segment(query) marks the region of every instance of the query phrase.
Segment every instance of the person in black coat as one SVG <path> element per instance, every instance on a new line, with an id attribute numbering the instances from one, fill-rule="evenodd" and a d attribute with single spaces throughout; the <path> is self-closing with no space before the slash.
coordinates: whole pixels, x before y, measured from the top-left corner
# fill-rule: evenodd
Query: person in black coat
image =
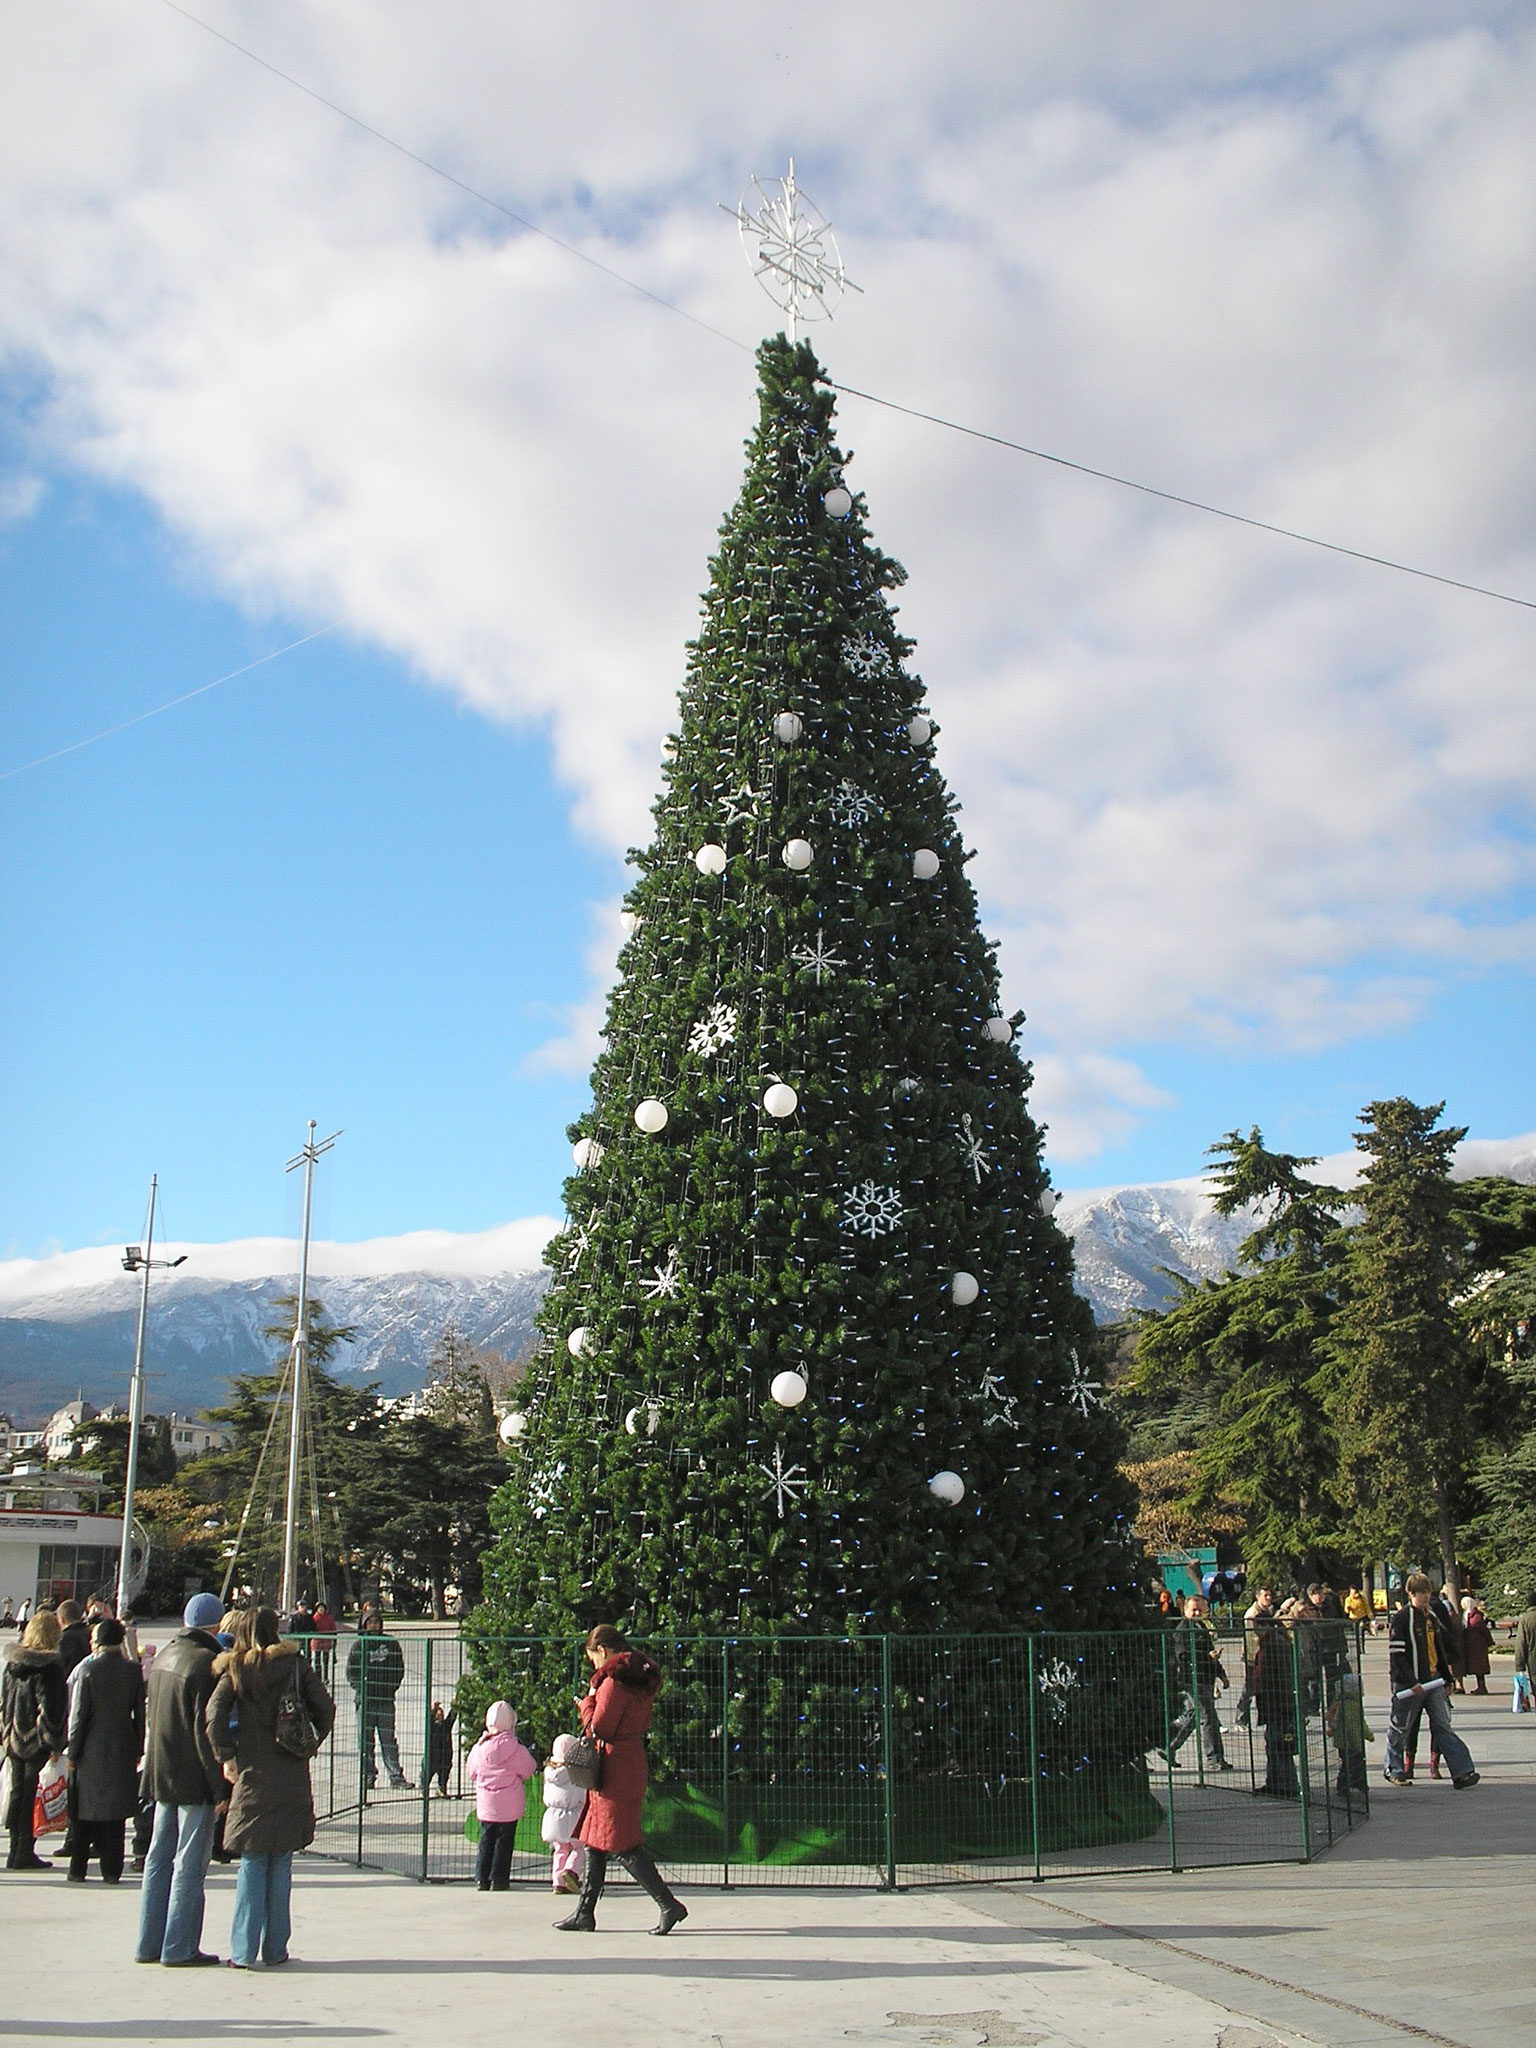
<path id="1" fill-rule="evenodd" d="M 98 1857 L 103 1882 L 117 1884 L 123 1870 L 125 1821 L 136 1813 L 145 1720 L 145 1682 L 137 1660 L 124 1653 L 125 1631 L 121 1622 L 110 1618 L 98 1622 L 93 1632 L 93 1654 L 80 1669 L 74 1690 L 67 1749 L 72 1776 L 74 1815 L 68 1876 L 71 1882 L 84 1882 L 92 1853 Z"/>
<path id="2" fill-rule="evenodd" d="M 0 1682 L 0 1744 L 10 1765 L 10 1798 L 5 1817 L 10 1839 L 8 1870 L 52 1869 L 52 1865 L 36 1854 L 33 1830 L 33 1812 L 39 1776 L 45 1763 L 58 1756 L 64 1747 L 68 1709 L 67 1684 L 58 1660 L 59 1624 L 54 1613 L 44 1610 L 31 1617 L 19 1643 L 8 1649 Z"/>
<path id="3" fill-rule="evenodd" d="M 70 1599 L 59 1604 L 57 1615 L 61 1630 L 57 1655 L 66 1683 L 74 1670 L 91 1654 L 91 1636 L 90 1625 L 84 1618 L 84 1610 L 77 1601 Z"/>

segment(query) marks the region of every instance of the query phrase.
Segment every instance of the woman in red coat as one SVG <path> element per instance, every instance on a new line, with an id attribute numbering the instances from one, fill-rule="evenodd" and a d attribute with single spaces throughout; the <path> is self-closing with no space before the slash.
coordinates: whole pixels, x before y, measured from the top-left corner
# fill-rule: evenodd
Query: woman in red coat
<path id="1" fill-rule="evenodd" d="M 588 1852 L 576 1911 L 555 1926 L 562 1931 L 595 1931 L 595 1908 L 604 1886 L 609 1855 L 615 1855 L 660 1907 L 660 1919 L 651 1932 L 664 1937 L 688 1912 L 663 1881 L 642 1839 L 642 1805 L 648 1777 L 644 1741 L 663 1676 L 659 1667 L 646 1653 L 628 1648 L 618 1630 L 605 1623 L 591 1630 L 585 1652 L 594 1670 L 587 1695 L 577 1703 L 581 1723 L 598 1750 L 598 1786 L 590 1792 L 576 1835 Z"/>

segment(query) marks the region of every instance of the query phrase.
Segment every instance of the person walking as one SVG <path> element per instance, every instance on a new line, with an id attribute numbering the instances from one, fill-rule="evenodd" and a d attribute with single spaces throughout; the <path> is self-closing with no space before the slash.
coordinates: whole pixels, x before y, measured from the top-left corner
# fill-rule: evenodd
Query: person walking
<path id="1" fill-rule="evenodd" d="M 538 1768 L 533 1755 L 517 1737 L 515 1712 L 506 1700 L 496 1700 L 486 1711 L 484 1733 L 471 1749 L 466 1764 L 466 1777 L 475 1787 L 476 1813 L 480 1828 L 477 1862 L 477 1883 L 480 1891 L 508 1891 L 517 1824 L 526 1810 L 526 1784 Z"/>
<path id="2" fill-rule="evenodd" d="M 1384 1775 L 1388 1782 L 1400 1785 L 1411 1782 L 1404 1766 L 1404 1747 L 1415 1732 L 1419 1713 L 1429 1718 L 1434 1747 L 1449 1767 L 1454 1789 L 1469 1789 L 1480 1781 L 1469 1751 L 1452 1724 L 1448 1692 L 1453 1671 L 1449 1648 L 1442 1635 L 1443 1619 L 1431 1611 L 1431 1585 L 1425 1573 L 1412 1572 L 1406 1580 L 1408 1603 L 1394 1614 L 1389 1632 L 1391 1707 Z"/>
<path id="3" fill-rule="evenodd" d="M 1488 1693 L 1487 1680 L 1491 1669 L 1492 1629 L 1480 1602 L 1474 1597 L 1470 1599 L 1464 1614 L 1462 1629 L 1464 1677 L 1475 1681 L 1474 1691 L 1482 1696 Z"/>
<path id="4" fill-rule="evenodd" d="M 61 1602 L 56 1612 L 60 1628 L 58 1659 L 66 1681 L 91 1653 L 91 1629 L 84 1617 L 84 1610 L 80 1603 L 72 1599 Z"/>
<path id="5" fill-rule="evenodd" d="M 93 1652 L 79 1668 L 73 1685 L 67 1751 L 71 1775 L 72 1813 L 69 1881 L 84 1883 L 92 1854 L 97 1857 L 103 1883 L 118 1884 L 123 1870 L 125 1822 L 137 1811 L 139 1770 L 145 1731 L 145 1682 L 137 1659 L 125 1653 L 125 1629 L 121 1622 L 109 1617 L 99 1620 L 92 1631 Z"/>
<path id="6" fill-rule="evenodd" d="M 663 1881 L 643 1841 L 641 1815 L 648 1774 L 644 1742 L 662 1680 L 661 1668 L 646 1653 L 630 1648 L 617 1628 L 603 1623 L 589 1633 L 585 1653 L 594 1670 L 587 1693 L 577 1704 L 583 1728 L 598 1749 L 598 1784 L 589 1794 L 577 1836 L 588 1852 L 576 1911 L 555 1926 L 561 1931 L 595 1931 L 595 1909 L 603 1891 L 609 1855 L 615 1855 L 658 1904 L 661 1916 L 651 1933 L 666 1937 L 688 1912 Z"/>
<path id="7" fill-rule="evenodd" d="M 375 1736 L 391 1789 L 404 1789 L 407 1782 L 401 1766 L 396 1735 L 395 1696 L 405 1676 L 404 1653 L 398 1641 L 384 1635 L 382 1614 L 369 1607 L 360 1618 L 358 1636 L 349 1653 L 345 1672 L 355 1700 L 358 1721 L 360 1769 L 365 1790 L 376 1784 Z"/>
<path id="8" fill-rule="evenodd" d="M 277 1615 L 265 1607 L 236 1617 L 233 1646 L 214 1659 L 215 1684 L 205 1714 L 208 1740 L 232 1789 L 225 1831 L 226 1845 L 240 1856 L 230 1947 L 230 1965 L 247 1970 L 260 1958 L 270 1968 L 289 1962 L 292 1858 L 314 1839 L 316 1825 L 308 1759 L 330 1733 L 335 1721 L 334 1701 L 297 1645 L 281 1641 Z"/>
<path id="9" fill-rule="evenodd" d="M 7 1647 L 0 1679 L 0 1744 L 9 1767 L 9 1796 L 5 1818 L 9 1836 L 8 1870 L 49 1870 L 53 1866 L 35 1852 L 33 1813 L 41 1769 L 62 1754 L 67 1734 L 68 1697 L 66 1681 L 58 1660 L 59 1624 L 54 1614 L 44 1609 L 29 1619 L 18 1643 Z"/>
<path id="10" fill-rule="evenodd" d="M 148 1676 L 142 1797 L 155 1800 L 155 1820 L 143 1876 L 136 1962 L 181 1967 L 212 1965 L 219 1958 L 201 1950 L 207 1868 L 214 1837 L 217 1810 L 225 1801 L 223 1772 L 205 1727 L 206 1708 L 214 1688 L 213 1662 L 221 1647 L 215 1633 L 224 1609 L 216 1595 L 204 1592 L 187 1600 L 181 1631 L 157 1653 Z"/>
<path id="11" fill-rule="evenodd" d="M 1207 1767 L 1221 1773 L 1235 1768 L 1225 1757 L 1216 1702 L 1217 1686 L 1227 1683 L 1219 1646 L 1209 1620 L 1208 1602 L 1201 1596 L 1189 1595 L 1183 1602 L 1183 1617 L 1173 1635 L 1173 1662 L 1183 1697 L 1182 1709 L 1168 1739 L 1168 1759 L 1176 1763 L 1179 1750 L 1198 1722 Z"/>

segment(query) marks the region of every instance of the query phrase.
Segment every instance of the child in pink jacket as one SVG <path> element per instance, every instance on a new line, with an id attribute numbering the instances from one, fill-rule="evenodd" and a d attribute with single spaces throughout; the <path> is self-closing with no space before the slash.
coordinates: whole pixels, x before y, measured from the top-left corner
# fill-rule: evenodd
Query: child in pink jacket
<path id="1" fill-rule="evenodd" d="M 505 1700 L 494 1701 L 486 1713 L 486 1731 L 469 1753 L 465 1773 L 475 1787 L 480 1833 L 477 1863 L 477 1880 L 480 1891 L 508 1891 L 516 1827 L 525 1810 L 525 1786 L 537 1768 L 534 1757 L 516 1736 L 516 1714 Z"/>

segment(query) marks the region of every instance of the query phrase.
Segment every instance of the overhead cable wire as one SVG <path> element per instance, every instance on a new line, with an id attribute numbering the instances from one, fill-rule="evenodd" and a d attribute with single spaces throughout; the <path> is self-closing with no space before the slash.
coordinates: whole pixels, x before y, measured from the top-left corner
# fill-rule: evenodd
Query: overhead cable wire
<path id="1" fill-rule="evenodd" d="M 712 324 L 510 208 L 442 166 L 426 158 L 340 104 L 332 100 L 172 0 L 161 0 L 161 4 L 350 124 L 473 199 L 613 281 L 642 296 L 743 352 L 750 353 L 750 345 Z"/>
<path id="2" fill-rule="evenodd" d="M 890 411 L 1058 467 L 1261 532 L 1409 576 L 1534 611 L 1536 599 L 1522 597 L 1257 518 L 1111 472 L 829 379 L 832 389 Z M 416 165 L 615 282 L 743 352 L 750 352 L 749 345 L 503 204 L 287 72 L 173 0 L 160 0 L 161 5 Z"/>
<path id="3" fill-rule="evenodd" d="M 0 782 L 71 755 L 186 703 L 347 625 L 349 619 L 339 619 L 312 631 L 237 668 L 125 720 L 34 759 L 0 771 Z"/>

